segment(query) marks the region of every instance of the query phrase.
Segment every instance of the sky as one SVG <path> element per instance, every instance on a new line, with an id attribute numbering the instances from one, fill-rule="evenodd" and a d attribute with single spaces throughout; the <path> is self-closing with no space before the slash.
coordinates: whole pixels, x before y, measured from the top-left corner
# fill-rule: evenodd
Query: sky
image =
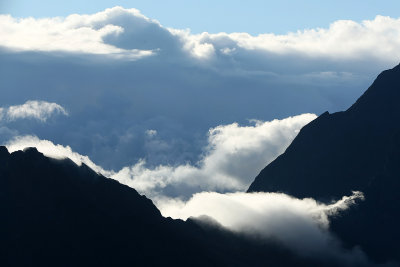
<path id="1" fill-rule="evenodd" d="M 63 1 L 41 0 L 37 1 L 23 0 L 0 0 L 0 13 L 13 15 L 15 17 L 43 17 L 66 16 L 73 13 L 86 14 L 95 13 L 117 5 L 127 8 L 137 8 L 146 16 L 159 20 L 164 26 L 181 29 L 188 28 L 194 33 L 208 32 L 212 33 L 223 32 L 247 32 L 251 34 L 269 33 L 282 34 L 308 28 L 327 27 L 336 20 L 353 20 L 359 22 L 372 19 L 377 15 L 398 17 L 400 8 L 400 1 L 392 0 L 377 1 L 373 0 L 354 0 L 350 1 L 340 0 L 330 0 L 326 1 L 312 0 L 301 1 L 297 0 L 268 1 L 262 0 L 255 0 L 244 2 L 240 0 L 223 0 L 213 1 L 209 0 L 197 1 L 173 0 L 169 1 L 153 0 L 143 0 L 139 1 L 127 0 L 93 0 L 81 1 L 77 0 Z M 223 13 L 223 19 L 220 18 Z"/>
<path id="2" fill-rule="evenodd" d="M 156 18 L 147 17 L 138 9 L 128 9 L 117 6 L 86 15 L 74 14 L 63 17 L 33 18 L 17 18 L 10 15 L 0 15 L 0 142 L 5 144 L 15 140 L 45 140 L 70 148 L 81 155 L 86 155 L 97 165 L 137 188 L 151 189 L 175 197 L 188 197 L 199 188 L 224 191 L 244 190 L 263 167 L 281 153 L 305 124 L 325 111 L 334 112 L 347 109 L 368 87 L 379 73 L 398 64 L 400 56 L 400 18 L 378 15 L 362 22 L 347 20 L 333 21 L 327 28 L 300 29 L 296 32 L 282 35 L 271 33 L 253 35 L 249 33 L 203 32 L 199 34 L 177 28 L 167 28 Z M 159 177 L 150 186 L 137 183 L 155 175 Z M 197 182 L 183 179 L 190 172 Z M 219 179 L 206 178 L 217 171 Z M 245 161 L 253 163 L 240 168 Z M 216 181 L 226 181 L 214 186 Z M 218 21 L 226 21 L 224 15 Z M 176 181 L 173 185 L 165 181 Z M 200 186 L 198 181 L 206 181 Z"/>
<path id="3" fill-rule="evenodd" d="M 0 28 L 0 142 L 12 152 L 32 145 L 47 156 L 58 158 L 70 157 L 76 164 L 86 164 L 98 172 L 133 188 L 151 198 L 165 216 L 184 219 L 206 212 L 198 203 L 218 207 L 205 215 L 215 217 L 228 206 L 233 208 L 217 221 L 228 227 L 252 229 L 270 234 L 276 226 L 284 225 L 277 237 L 298 253 L 308 253 L 322 247 L 324 251 L 334 251 L 333 257 L 351 261 L 366 260 L 362 252 L 340 249 L 340 242 L 329 233 L 329 217 L 354 204 L 354 199 L 362 199 L 362 192 L 336 200 L 341 209 L 333 203 L 323 204 L 310 199 L 298 200 L 286 195 L 247 195 L 243 193 L 261 170 L 283 152 L 303 127 L 325 111 L 336 112 L 348 109 L 383 70 L 396 66 L 400 59 L 400 20 L 396 12 L 399 4 L 393 1 L 354 1 L 283 1 L 276 2 L 252 1 L 250 5 L 237 1 L 200 2 L 176 1 L 117 1 L 87 1 L 83 4 L 76 1 L 16 1 L 1 1 Z M 298 241 L 304 239 L 292 229 L 308 229 L 314 239 L 307 251 L 299 250 Z M 254 216 L 262 216 L 262 222 L 268 222 L 271 212 L 280 218 L 270 224 L 272 228 L 266 229 L 261 225 L 252 225 Z M 247 221 L 232 222 L 231 218 L 254 206 Z M 257 213 L 264 202 L 278 208 Z"/>
<path id="4" fill-rule="evenodd" d="M 295 32 L 286 34 L 264 33 L 257 36 L 247 32 L 204 32 L 197 34 L 185 29 L 165 27 L 160 18 L 147 16 L 138 9 L 116 6 L 102 9 L 104 3 L 93 5 L 101 11 L 81 15 L 68 9 L 72 1 L 62 6 L 66 16 L 62 17 L 48 5 L 38 5 L 49 12 L 44 19 L 31 8 L 29 14 L 36 17 L 18 17 L 7 14 L 0 15 L 0 142 L 5 143 L 26 136 L 67 146 L 81 155 L 86 155 L 101 168 L 117 173 L 122 170 L 132 180 L 152 171 L 165 170 L 161 177 L 183 177 L 177 172 L 188 167 L 203 181 L 210 171 L 223 170 L 219 180 L 232 181 L 229 186 L 214 186 L 222 190 L 244 190 L 259 171 L 288 145 L 300 128 L 314 117 L 326 111 L 333 112 L 347 109 L 368 87 L 379 73 L 398 64 L 400 56 L 400 19 L 379 14 L 361 22 L 354 20 L 337 20 L 313 29 L 300 28 Z M 190 196 L 196 185 L 187 182 L 182 190 L 160 182 L 155 187 L 172 196 Z M 258 134 L 269 123 L 277 126 L 266 128 L 281 135 L 260 135 L 252 144 L 245 139 Z M 254 163 L 250 168 L 234 167 L 233 162 L 244 162 L 243 157 Z M 219 22 L 228 22 L 230 17 L 220 10 Z M 309 17 L 300 11 L 302 21 Z M 222 160 L 207 160 L 215 155 Z M 171 5 L 169 14 L 178 10 Z M 210 162 L 220 162 L 220 166 L 212 166 Z M 282 13 L 287 21 L 293 18 Z M 204 189 L 211 189 L 207 181 Z M 191 14 L 182 9 L 179 13 Z"/>

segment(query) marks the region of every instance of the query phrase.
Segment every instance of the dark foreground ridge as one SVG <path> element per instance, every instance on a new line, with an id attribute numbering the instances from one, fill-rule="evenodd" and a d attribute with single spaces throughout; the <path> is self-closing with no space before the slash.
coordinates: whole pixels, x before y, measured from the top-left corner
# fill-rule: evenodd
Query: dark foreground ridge
<path id="1" fill-rule="evenodd" d="M 0 266 L 317 266 L 316 263 L 296 256 L 272 242 L 258 241 L 234 234 L 224 229 L 213 227 L 191 220 L 186 222 L 164 218 L 150 200 L 140 195 L 133 189 L 95 173 L 85 165 L 78 166 L 70 160 L 57 160 L 45 157 L 34 148 L 9 153 L 5 147 L 0 147 Z"/>
<path id="2" fill-rule="evenodd" d="M 284 153 L 262 170 L 250 187 L 248 191 L 284 192 L 301 198 L 306 197 L 312 197 L 320 200 L 327 201 L 351 194 L 352 189 L 364 192 L 366 200 L 333 221 L 332 228 L 349 246 L 359 245 L 371 257 L 377 261 L 382 262 L 392 259 L 400 261 L 400 142 L 400 65 L 392 69 L 382 72 L 370 87 L 347 111 L 330 114 L 326 112 L 304 127 Z"/>

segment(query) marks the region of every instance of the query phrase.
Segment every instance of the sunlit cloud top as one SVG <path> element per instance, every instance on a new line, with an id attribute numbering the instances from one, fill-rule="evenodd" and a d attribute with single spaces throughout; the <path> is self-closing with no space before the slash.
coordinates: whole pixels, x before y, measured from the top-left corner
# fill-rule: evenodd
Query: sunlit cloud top
<path id="1" fill-rule="evenodd" d="M 342 59 L 349 59 L 378 58 L 382 60 L 391 61 L 395 58 L 400 58 L 400 53 L 397 48 L 400 44 L 400 19 L 378 16 L 372 20 L 366 20 L 359 23 L 349 20 L 341 20 L 333 22 L 328 28 L 321 28 L 301 30 L 283 35 L 268 33 L 254 36 L 247 33 L 221 33 L 213 34 L 205 32 L 201 34 L 193 34 L 188 30 L 184 30 L 164 27 L 157 21 L 144 16 L 136 9 L 125 9 L 121 7 L 115 7 L 90 15 L 82 15 L 74 14 L 63 18 L 59 17 L 38 19 L 32 18 L 14 18 L 9 15 L 0 15 L 0 46 L 17 51 L 57 51 L 94 54 L 113 55 L 119 58 L 137 59 L 158 53 L 159 50 L 175 53 L 181 51 L 199 59 L 212 59 L 218 56 L 224 57 L 229 56 L 234 58 L 236 54 L 242 54 L 248 51 L 286 55 L 296 54 L 306 57 L 318 57 Z"/>

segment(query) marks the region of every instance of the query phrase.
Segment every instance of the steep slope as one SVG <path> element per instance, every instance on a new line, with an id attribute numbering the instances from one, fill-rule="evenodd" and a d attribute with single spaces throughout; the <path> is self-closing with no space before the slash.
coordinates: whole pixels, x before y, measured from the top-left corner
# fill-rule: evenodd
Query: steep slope
<path id="1" fill-rule="evenodd" d="M 379 261 L 384 261 L 390 259 L 400 260 L 400 246 L 396 243 L 400 238 L 400 231 L 397 226 L 400 222 L 400 172 L 399 168 L 400 162 L 399 152 L 400 148 L 400 65 L 395 68 L 382 72 L 370 87 L 347 111 L 330 114 L 326 112 L 304 127 L 285 152 L 261 171 L 249 188 L 248 192 L 261 191 L 276 191 L 285 192 L 298 197 L 312 197 L 324 201 L 329 201 L 349 194 L 353 189 L 365 192 L 366 200 L 350 211 L 344 216 L 336 219 L 331 227 L 350 245 L 360 245 L 374 258 Z"/>
<path id="2" fill-rule="evenodd" d="M 45 157 L 34 148 L 9 153 L 5 147 L 0 147 L 0 266 L 265 266 L 270 264 L 284 266 L 310 266 L 310 261 L 299 258 L 272 243 L 257 241 L 237 235 L 225 230 L 197 223 L 191 219 L 186 222 L 164 218 L 150 200 L 140 195 L 133 189 L 99 175 L 84 165 L 78 166 L 70 160 L 57 160 Z"/>

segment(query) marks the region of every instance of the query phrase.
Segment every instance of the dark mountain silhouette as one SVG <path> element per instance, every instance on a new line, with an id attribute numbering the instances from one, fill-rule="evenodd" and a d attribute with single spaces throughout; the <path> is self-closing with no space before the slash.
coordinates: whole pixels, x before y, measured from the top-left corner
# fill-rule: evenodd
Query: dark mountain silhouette
<path id="1" fill-rule="evenodd" d="M 190 219 L 186 222 L 163 217 L 149 199 L 138 194 L 135 190 L 96 173 L 85 165 L 78 166 L 69 159 L 57 160 L 45 157 L 34 148 L 9 153 L 5 147 L 0 148 L 0 266 L 315 266 L 315 262 L 297 257 L 275 243 L 252 239 L 232 233 L 225 229 Z"/>
<path id="2" fill-rule="evenodd" d="M 285 152 L 261 171 L 249 188 L 248 192 L 261 191 L 275 191 L 284 192 L 301 198 L 306 197 L 312 197 L 323 201 L 327 201 L 351 194 L 352 189 L 364 192 L 366 199 L 339 217 L 334 219 L 331 227 L 345 242 L 349 246 L 360 245 L 365 252 L 375 260 L 381 262 L 392 259 L 400 261 L 400 191 L 400 65 L 395 68 L 382 72 L 366 92 L 347 111 L 330 114 L 326 112 L 304 127 Z"/>

